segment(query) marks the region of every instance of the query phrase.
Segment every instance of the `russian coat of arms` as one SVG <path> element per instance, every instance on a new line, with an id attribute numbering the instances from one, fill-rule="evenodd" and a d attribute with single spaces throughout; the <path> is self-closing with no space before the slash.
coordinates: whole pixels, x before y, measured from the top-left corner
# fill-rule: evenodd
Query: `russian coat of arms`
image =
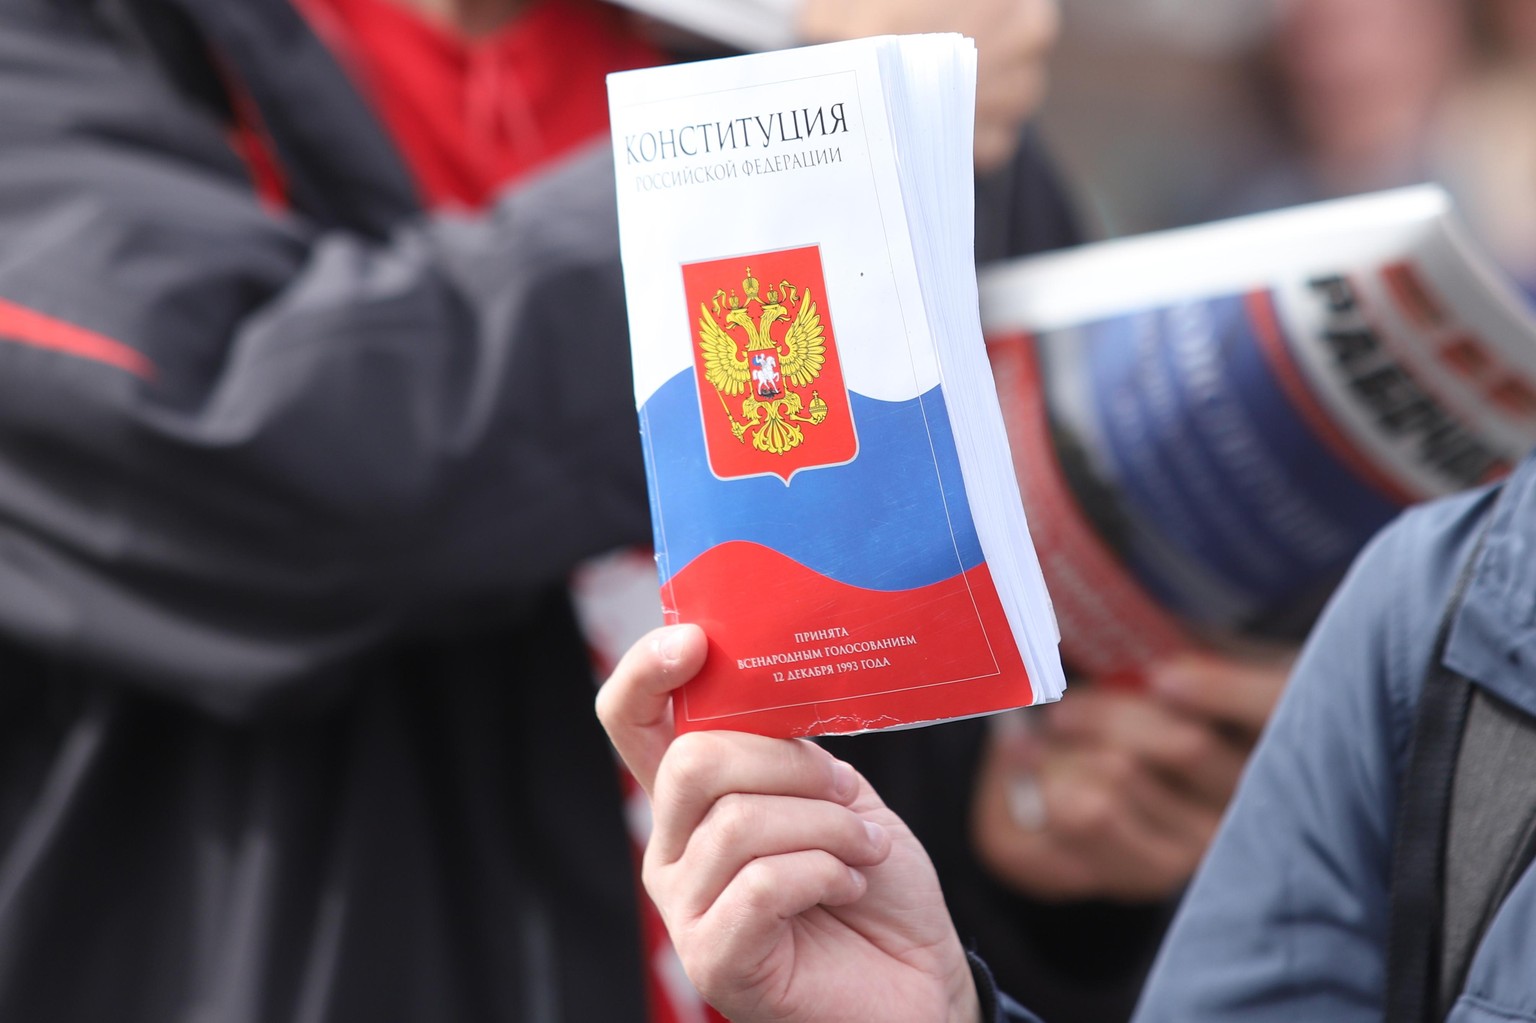
<path id="1" fill-rule="evenodd" d="M 813 247 L 685 266 L 690 301 L 698 311 L 695 353 L 712 466 L 720 477 L 771 474 L 787 479 L 797 469 L 849 461 L 856 449 L 846 394 L 829 325 L 817 303 L 823 290 L 818 249 Z"/>

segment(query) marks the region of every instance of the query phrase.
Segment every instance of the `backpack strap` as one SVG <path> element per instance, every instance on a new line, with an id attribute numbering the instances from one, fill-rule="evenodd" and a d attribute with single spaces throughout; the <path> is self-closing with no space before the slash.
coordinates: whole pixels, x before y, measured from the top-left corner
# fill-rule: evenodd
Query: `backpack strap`
<path id="1" fill-rule="evenodd" d="M 1443 1018 L 1464 986 L 1471 959 L 1495 914 L 1536 853 L 1536 719 L 1481 689 L 1474 688 L 1453 782 L 1446 842 L 1443 932 L 1437 1018 Z"/>
<path id="2" fill-rule="evenodd" d="M 1442 973 L 1464 974 L 1464 970 L 1442 971 L 1446 895 L 1445 870 L 1448 825 L 1459 758 L 1473 702 L 1473 687 L 1470 681 L 1442 664 L 1449 633 L 1472 579 L 1492 515 L 1488 515 L 1443 612 L 1419 701 L 1406 772 L 1401 780 L 1391 866 L 1385 1023 L 1429 1023 L 1442 1016 Z M 1468 894 L 1462 890 L 1458 904 L 1464 904 Z"/>

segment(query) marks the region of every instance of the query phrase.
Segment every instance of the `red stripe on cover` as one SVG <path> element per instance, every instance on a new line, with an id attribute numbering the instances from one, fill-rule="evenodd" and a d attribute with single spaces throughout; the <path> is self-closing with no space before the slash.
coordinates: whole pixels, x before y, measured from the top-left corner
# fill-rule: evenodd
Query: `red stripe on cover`
<path id="1" fill-rule="evenodd" d="M 1318 439 L 1355 475 L 1393 501 L 1406 506 L 1420 499 L 1381 470 L 1337 426 L 1334 419 L 1320 403 L 1304 379 L 1286 344 L 1272 298 L 1268 292 L 1256 291 L 1245 296 L 1245 305 L 1259 341 L 1259 346 L 1287 398 Z"/>
<path id="2" fill-rule="evenodd" d="M 54 318 L 0 298 L 0 338 L 22 344 L 55 351 L 123 369 L 142 378 L 149 379 L 154 376 L 154 367 L 146 357 L 127 345 L 114 339 Z"/>
<path id="3" fill-rule="evenodd" d="M 766 546 L 733 540 L 707 550 L 674 576 L 663 592 L 683 618 L 701 625 L 710 643 L 704 669 L 673 698 L 677 731 L 722 728 L 785 737 L 846 733 L 988 713 L 1032 704 L 1033 690 L 987 565 L 983 565 L 929 585 L 895 592 L 864 589 L 833 580 Z"/>

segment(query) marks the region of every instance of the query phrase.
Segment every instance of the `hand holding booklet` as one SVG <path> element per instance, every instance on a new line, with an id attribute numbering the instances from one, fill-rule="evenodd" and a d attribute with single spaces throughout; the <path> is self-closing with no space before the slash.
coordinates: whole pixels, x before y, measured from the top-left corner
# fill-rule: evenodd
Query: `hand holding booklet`
<path id="1" fill-rule="evenodd" d="M 673 701 L 678 730 L 726 728 L 781 735 L 845 733 L 971 716 L 1057 699 L 1064 687 L 1054 619 L 1024 515 L 981 332 L 973 257 L 972 137 L 976 49 L 959 35 L 876 38 L 618 74 L 609 79 L 623 259 L 639 413 L 650 487 L 658 571 L 666 619 L 700 623 L 711 642 L 705 670 Z"/>

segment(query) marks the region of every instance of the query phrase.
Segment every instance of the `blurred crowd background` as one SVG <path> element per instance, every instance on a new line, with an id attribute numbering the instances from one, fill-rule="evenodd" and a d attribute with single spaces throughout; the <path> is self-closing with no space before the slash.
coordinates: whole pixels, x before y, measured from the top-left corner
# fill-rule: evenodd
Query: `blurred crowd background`
<path id="1" fill-rule="evenodd" d="M 1536 283 L 1536 2 L 1529 0 L 1166 0 L 1062 0 L 1062 29 L 1041 129 L 1072 184 L 1094 235 L 1113 237 L 1424 181 L 1447 186 L 1474 234 L 1529 292 Z"/>

